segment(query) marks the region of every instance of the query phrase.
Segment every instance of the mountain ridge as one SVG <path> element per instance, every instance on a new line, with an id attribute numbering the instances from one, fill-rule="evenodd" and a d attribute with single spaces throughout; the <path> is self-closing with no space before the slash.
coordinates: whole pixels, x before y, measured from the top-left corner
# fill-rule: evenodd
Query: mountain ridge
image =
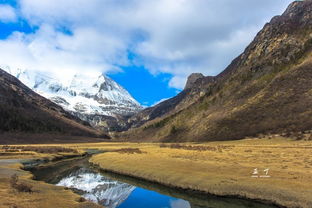
<path id="1" fill-rule="evenodd" d="M 132 115 L 141 110 L 142 108 L 138 102 L 121 86 L 107 76 L 100 73 L 88 74 L 77 74 L 67 77 L 66 82 L 63 82 L 52 75 L 49 76 L 36 71 L 16 69 L 12 69 L 6 66 L 6 71 L 13 75 L 37 93 L 49 99 L 62 107 L 67 111 L 85 121 L 89 122 L 93 127 L 107 131 L 116 127 L 121 117 L 127 117 Z"/>
<path id="2" fill-rule="evenodd" d="M 239 139 L 249 136 L 256 136 L 260 134 L 283 133 L 290 131 L 304 131 L 312 128 L 312 113 L 308 106 L 312 105 L 311 90 L 312 84 L 311 80 L 312 32 L 312 0 L 296 1 L 290 4 L 283 14 L 272 18 L 256 36 L 243 53 L 233 60 L 227 68 L 215 77 L 200 77 L 193 82 L 191 88 L 187 88 L 175 97 L 159 104 L 151 108 L 145 109 L 129 120 L 134 121 L 129 131 L 116 135 L 117 138 L 128 140 L 171 141 L 198 141 Z M 156 116 L 152 114 L 158 112 Z"/>
<path id="3" fill-rule="evenodd" d="M 110 137 L 92 128 L 85 122 L 70 114 L 61 107 L 45 98 L 34 92 L 16 78 L 0 68 L 0 133 L 1 131 L 0 139 L 1 143 L 37 143 L 39 142 L 44 143 L 54 141 L 66 142 L 67 141 L 98 141 L 100 140 L 95 138 L 101 138 L 106 139 Z"/>

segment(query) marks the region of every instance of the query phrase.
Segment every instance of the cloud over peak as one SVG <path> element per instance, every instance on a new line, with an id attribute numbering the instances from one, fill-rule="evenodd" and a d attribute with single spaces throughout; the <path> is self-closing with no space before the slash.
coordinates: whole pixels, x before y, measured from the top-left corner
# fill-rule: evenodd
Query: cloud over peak
<path id="1" fill-rule="evenodd" d="M 264 23 L 273 16 L 282 12 L 292 0 L 238 0 L 234 1 L 230 0 L 161 0 L 157 1 L 135 0 L 69 0 L 65 1 L 57 0 L 18 0 L 18 7 L 14 8 L 7 5 L 0 5 L 0 21 L 16 21 L 20 19 L 27 22 L 33 29 L 32 33 L 14 32 L 4 40 L 0 40 L 0 56 L 4 57 L 0 64 L 15 65 L 12 67 L 29 68 L 35 70 L 51 71 L 66 73 L 90 71 L 103 72 L 122 70 L 123 66 L 142 65 L 153 74 L 166 73 L 172 74 L 172 78 L 169 83 L 170 87 L 182 89 L 189 74 L 193 72 L 200 72 L 206 75 L 215 75 L 225 68 L 228 63 L 244 49 Z M 129 59 L 129 54 L 135 54 L 134 58 Z"/>

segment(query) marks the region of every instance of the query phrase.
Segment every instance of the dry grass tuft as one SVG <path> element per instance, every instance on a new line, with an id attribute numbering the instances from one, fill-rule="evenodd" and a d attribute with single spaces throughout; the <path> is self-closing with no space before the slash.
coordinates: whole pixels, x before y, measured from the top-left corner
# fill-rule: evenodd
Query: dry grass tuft
<path id="1" fill-rule="evenodd" d="M 3 148 L 4 152 L 22 152 L 29 151 L 33 152 L 50 154 L 59 153 L 77 153 L 79 152 L 75 149 L 68 148 L 57 146 L 45 146 L 47 147 L 41 146 L 13 146 L 5 145 L 1 147 Z"/>
<path id="2" fill-rule="evenodd" d="M 189 150 L 200 151 L 215 151 L 222 152 L 223 149 L 229 149 L 233 147 L 234 146 L 226 145 L 209 146 L 205 145 L 206 146 L 198 145 L 188 145 L 176 143 L 174 144 L 165 144 L 163 143 L 159 145 L 160 148 L 164 148 L 179 149 Z"/>
<path id="3" fill-rule="evenodd" d="M 11 176 L 10 183 L 11 187 L 18 191 L 19 192 L 31 193 L 33 192 L 32 190 L 32 186 L 23 182 L 18 183 L 19 178 L 18 177 L 16 174 L 14 174 Z"/>
<path id="4" fill-rule="evenodd" d="M 123 154 L 141 154 L 146 153 L 142 151 L 138 148 L 122 148 L 120 149 L 114 150 L 114 152 L 117 152 Z"/>

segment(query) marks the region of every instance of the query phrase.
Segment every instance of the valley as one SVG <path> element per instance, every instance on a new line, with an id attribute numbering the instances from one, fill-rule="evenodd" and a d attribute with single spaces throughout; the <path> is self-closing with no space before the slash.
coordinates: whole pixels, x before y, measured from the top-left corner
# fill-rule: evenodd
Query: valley
<path id="1" fill-rule="evenodd" d="M 61 180 L 63 174 L 68 174 L 71 169 L 77 166 L 74 159 L 69 159 L 62 169 L 55 169 L 54 164 L 62 165 L 62 160 L 53 163 L 55 157 L 60 159 L 65 156 L 82 154 L 86 149 L 104 152 L 96 154 L 87 159 L 94 165 L 96 170 L 101 169 L 110 178 L 152 190 L 166 195 L 170 195 L 187 200 L 195 200 L 197 195 L 201 204 L 214 204 L 214 207 L 228 207 L 227 203 L 231 203 L 232 207 L 250 207 L 242 202 L 230 201 L 235 198 L 252 199 L 265 204 L 254 207 L 268 207 L 272 204 L 287 207 L 311 207 L 311 167 L 312 163 L 310 156 L 312 152 L 312 141 L 290 139 L 278 137 L 259 139 L 253 138 L 237 141 L 198 143 L 173 143 L 169 144 L 151 143 L 92 143 L 62 144 L 45 145 L 45 148 L 57 149 L 64 148 L 73 149 L 75 153 L 37 153 L 38 149 L 43 148 L 42 145 L 31 145 L 23 151 L 14 151 L 14 149 L 22 149 L 23 145 L 5 146 L 1 146 L 1 156 L 0 178 L 2 190 L 1 194 L 0 207 L 6 207 L 9 198 L 16 200 L 9 203 L 16 204 L 18 208 L 39 206 L 43 204 L 46 208 L 52 199 L 60 207 L 85 207 L 88 201 L 77 202 L 79 195 L 74 194 L 70 191 L 61 187 L 47 184 L 43 182 L 31 180 L 31 174 L 20 169 L 22 160 L 34 158 L 40 159 L 45 158 L 45 163 L 39 164 L 40 170 L 52 165 L 52 169 L 45 173 L 45 177 L 53 179 L 57 183 Z M 18 173 L 22 181 L 32 186 L 34 191 L 32 194 L 15 191 L 9 184 L 10 178 L 14 173 Z M 75 182 L 64 186 L 83 187 Z M 156 184 L 165 185 L 163 188 L 158 188 Z M 223 196 L 227 198 L 214 198 L 214 196 Z M 152 182 L 156 185 L 148 185 L 147 181 Z M 99 177 L 94 177 L 87 179 L 94 180 Z M 90 185 L 94 183 L 90 181 L 86 183 Z M 54 175 L 53 170 L 59 170 Z M 169 192 L 164 187 L 170 187 Z M 97 206 L 89 204 L 87 207 Z M 268 173 L 263 171 L 268 168 Z M 191 207 L 196 207 L 193 202 Z M 254 174 L 256 168 L 258 172 Z"/>
<path id="2" fill-rule="evenodd" d="M 107 35 L 103 30 L 96 36 L 84 31 L 81 39 L 76 37 L 73 24 L 68 32 L 63 26 L 45 30 L 57 44 L 49 49 L 69 53 L 80 49 L 74 42 L 82 40 L 83 53 L 79 55 L 79 64 L 63 73 L 62 68 L 69 65 L 58 61 L 62 56 L 51 58 L 56 67 L 42 64 L 44 56 L 35 49 L 36 41 L 29 43 L 30 57 L 24 68 L 14 67 L 0 62 L 0 208 L 162 208 L 275 208 L 312 208 L 312 9 L 312 0 L 292 1 L 285 11 L 267 22 L 241 54 L 236 57 L 223 71 L 219 70 L 214 76 L 206 76 L 196 71 L 201 68 L 183 66 L 183 56 L 179 50 L 169 52 L 171 59 L 180 59 L 182 65 L 175 70 L 175 75 L 169 72 L 176 63 L 170 62 L 161 73 L 156 70 L 162 66 L 162 57 L 140 59 L 134 52 L 145 51 L 153 44 L 146 44 L 149 34 L 137 28 L 118 30 L 119 25 L 107 26 L 110 32 L 127 31 L 128 35 L 119 34 L 115 37 L 99 43 L 92 40 Z M 142 72 L 164 84 L 168 91 L 175 89 L 175 96 L 161 101 L 151 106 L 146 106 L 144 101 L 140 103 L 123 87 L 107 75 L 111 70 L 128 76 L 125 84 L 136 82 L 136 70 L 140 71 L 142 83 L 151 84 Z M 99 52 L 111 42 L 119 46 L 125 54 L 116 49 L 118 55 L 103 57 L 104 51 L 94 57 L 89 57 L 93 47 Z M 15 46 L 28 43 L 27 35 L 15 31 L 8 41 L 20 40 Z M 211 62 L 208 57 L 203 61 L 196 52 L 190 57 L 191 62 Z M 146 60 L 160 63 L 149 69 L 144 69 Z M 143 94 L 151 94 L 143 84 L 135 89 Z M 72 38 L 76 39 L 67 49 L 64 41 Z M 184 88 L 174 88 L 178 76 L 179 87 L 183 82 Z M 194 39 L 191 44 L 186 41 L 176 45 L 196 44 Z M 121 41 L 114 40 L 120 36 L 127 40 Z M 206 30 L 208 36 L 216 31 Z M 170 42 L 157 40 L 165 45 Z M 78 18 L 84 22 L 90 19 Z M 39 70 L 40 65 L 48 67 Z M 86 63 L 80 61 L 87 57 Z M 158 89 L 159 95 L 165 95 Z M 162 56 L 167 51 L 160 51 Z M 122 43 L 130 45 L 121 47 Z M 84 68 L 84 64 L 92 68 Z M 48 44 L 38 44 L 43 47 Z M 141 48 L 135 48 L 142 43 Z"/>

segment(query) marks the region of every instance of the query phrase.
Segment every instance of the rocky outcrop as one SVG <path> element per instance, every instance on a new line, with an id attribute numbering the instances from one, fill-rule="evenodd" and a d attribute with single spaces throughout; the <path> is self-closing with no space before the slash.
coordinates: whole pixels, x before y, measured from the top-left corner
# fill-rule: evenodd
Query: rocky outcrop
<path id="1" fill-rule="evenodd" d="M 202 78 L 204 78 L 204 75 L 200 73 L 193 73 L 188 77 L 187 82 L 184 89 L 189 89 L 193 87 L 193 86 L 196 82 L 197 81 Z"/>

